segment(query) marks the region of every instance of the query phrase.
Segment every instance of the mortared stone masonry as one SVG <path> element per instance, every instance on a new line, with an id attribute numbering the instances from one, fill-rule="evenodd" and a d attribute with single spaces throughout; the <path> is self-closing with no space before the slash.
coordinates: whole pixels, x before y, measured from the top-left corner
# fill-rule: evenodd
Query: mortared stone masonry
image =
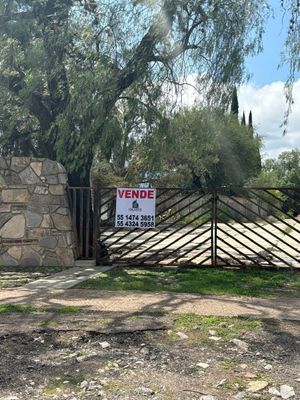
<path id="1" fill-rule="evenodd" d="M 67 174 L 63 166 L 57 162 L 46 159 L 19 157 L 4 158 L 0 157 L 0 266 L 68 266 L 74 266 L 75 246 L 67 194 L 66 190 L 67 184 Z"/>

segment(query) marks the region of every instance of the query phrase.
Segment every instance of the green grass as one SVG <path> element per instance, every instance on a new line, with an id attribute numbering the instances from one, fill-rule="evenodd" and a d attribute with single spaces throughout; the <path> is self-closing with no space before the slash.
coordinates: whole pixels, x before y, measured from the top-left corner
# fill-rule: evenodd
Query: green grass
<path id="1" fill-rule="evenodd" d="M 176 319 L 172 330 L 168 331 L 168 339 L 172 341 L 181 341 L 178 332 L 184 332 L 188 336 L 187 340 L 191 343 L 199 345 L 218 346 L 223 342 L 227 342 L 234 338 L 244 337 L 244 335 L 260 328 L 263 326 L 263 321 L 257 318 L 245 317 L 229 317 L 207 316 L 202 316 L 190 313 L 184 314 L 176 314 Z M 231 359 L 230 361 L 227 361 L 222 364 L 222 368 L 227 369 L 231 368 L 235 360 Z M 218 341 L 216 342 L 210 339 L 211 336 L 218 336 Z"/>
<path id="2" fill-rule="evenodd" d="M 176 315 L 175 329 L 178 331 L 191 331 L 200 330 L 202 335 L 207 337 L 210 330 L 214 330 L 217 336 L 223 339 L 229 340 L 240 335 L 242 332 L 246 332 L 255 330 L 260 327 L 262 323 L 259 319 L 242 317 L 238 317 L 234 318 L 230 317 L 206 316 L 202 316 L 190 313 L 185 314 L 180 314 Z"/>
<path id="3" fill-rule="evenodd" d="M 68 376 L 64 375 L 60 377 L 51 377 L 49 383 L 44 387 L 43 391 L 43 395 L 47 397 L 51 397 L 56 396 L 59 394 L 61 394 L 61 390 L 65 390 L 68 389 L 73 390 L 73 386 L 79 386 L 82 381 L 86 379 L 85 375 L 84 375 L 80 373 L 70 376 Z M 68 381 L 68 383 L 63 383 L 63 380 Z"/>
<path id="4" fill-rule="evenodd" d="M 47 319 L 43 321 L 39 324 L 40 327 L 45 328 L 55 327 L 59 325 L 59 321 L 55 320 L 57 319 L 50 318 L 48 319 Z"/>
<path id="5" fill-rule="evenodd" d="M 55 308 L 45 307 L 38 307 L 30 305 L 22 304 L 4 304 L 0 305 L 0 314 L 3 313 L 32 313 L 51 312 L 67 314 L 68 313 L 78 313 L 82 310 L 78 307 L 68 306 L 63 306 Z"/>
<path id="6" fill-rule="evenodd" d="M 260 296 L 265 297 L 269 297 L 282 295 L 287 296 L 300 297 L 300 273 L 288 271 L 282 272 L 253 269 L 246 272 L 213 268 L 185 269 L 172 269 L 154 268 L 142 269 L 116 268 L 107 272 L 98 274 L 95 278 L 89 279 L 77 285 L 76 288 L 85 288 L 99 290 L 135 290 L 161 292 L 161 291 L 205 294 L 228 295 L 238 296 L 243 295 L 256 297 Z"/>

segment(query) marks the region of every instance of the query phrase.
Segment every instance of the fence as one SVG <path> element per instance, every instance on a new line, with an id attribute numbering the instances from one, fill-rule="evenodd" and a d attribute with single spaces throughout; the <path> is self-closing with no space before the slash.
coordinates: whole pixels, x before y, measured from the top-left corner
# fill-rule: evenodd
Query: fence
<path id="1" fill-rule="evenodd" d="M 93 198 L 94 191 L 88 187 L 70 187 L 68 190 L 68 194 L 71 211 L 73 229 L 77 243 L 77 257 L 81 259 L 91 259 L 96 257 L 96 231 L 94 228 L 97 224 L 95 219 L 96 215 L 94 211 L 94 196 Z"/>
<path id="2" fill-rule="evenodd" d="M 103 188 L 93 191 L 88 188 L 70 188 L 73 220 L 74 225 L 78 233 L 78 240 L 81 258 L 97 257 L 100 264 L 108 262 L 125 265 L 136 265 L 229 266 L 246 267 L 252 265 L 258 265 L 264 267 L 300 267 L 300 221 L 298 216 L 300 212 L 300 188 L 236 188 L 230 187 L 211 190 L 186 190 L 174 188 L 158 188 L 156 202 L 156 221 L 155 228 L 146 230 L 114 227 L 116 192 L 116 188 Z"/>

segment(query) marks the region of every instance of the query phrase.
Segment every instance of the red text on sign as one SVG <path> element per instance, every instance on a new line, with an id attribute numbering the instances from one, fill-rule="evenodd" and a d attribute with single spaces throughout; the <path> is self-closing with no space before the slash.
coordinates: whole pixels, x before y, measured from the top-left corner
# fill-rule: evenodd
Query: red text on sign
<path id="1" fill-rule="evenodd" d="M 119 198 L 134 199 L 154 199 L 154 190 L 145 190 L 123 189 L 119 189 L 118 192 L 118 196 Z"/>

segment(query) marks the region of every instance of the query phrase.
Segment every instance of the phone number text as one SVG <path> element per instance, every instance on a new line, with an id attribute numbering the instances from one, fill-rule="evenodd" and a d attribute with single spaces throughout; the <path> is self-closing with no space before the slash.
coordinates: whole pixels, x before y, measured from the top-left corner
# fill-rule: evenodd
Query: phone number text
<path id="1" fill-rule="evenodd" d="M 146 228 L 150 228 L 155 226 L 155 217 L 152 215 L 136 215 L 128 214 L 130 215 L 122 214 L 117 214 L 116 219 L 116 226 L 119 227 L 129 227 Z"/>

